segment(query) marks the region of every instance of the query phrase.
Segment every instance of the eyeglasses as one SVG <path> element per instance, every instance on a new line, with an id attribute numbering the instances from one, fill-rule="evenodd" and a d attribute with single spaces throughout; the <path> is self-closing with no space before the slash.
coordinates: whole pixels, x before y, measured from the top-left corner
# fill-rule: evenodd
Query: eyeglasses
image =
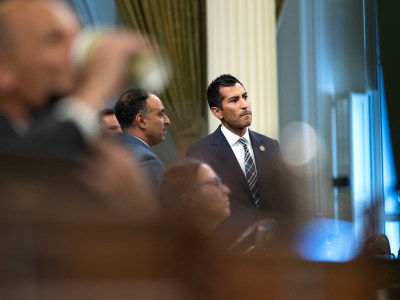
<path id="1" fill-rule="evenodd" d="M 215 176 L 215 177 L 211 179 L 204 182 L 199 183 L 191 187 L 189 190 L 197 189 L 207 185 L 213 185 L 219 187 L 222 185 L 222 181 L 221 177 L 217 176 Z"/>

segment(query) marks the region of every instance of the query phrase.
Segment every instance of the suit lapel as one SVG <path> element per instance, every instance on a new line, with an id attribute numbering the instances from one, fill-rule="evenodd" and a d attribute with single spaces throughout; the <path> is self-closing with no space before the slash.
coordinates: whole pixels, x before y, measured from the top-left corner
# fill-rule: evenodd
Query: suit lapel
<path id="1" fill-rule="evenodd" d="M 245 187 L 246 194 L 248 194 L 248 197 L 251 197 L 251 193 L 246 178 L 232 149 L 222 132 L 220 126 L 214 133 L 215 137 L 211 145 L 215 147 L 216 156 L 217 155 L 227 171 L 226 173 L 232 178 L 236 180 L 238 185 Z M 247 203 L 248 199 L 242 199 Z"/>
<path id="2" fill-rule="evenodd" d="M 251 131 L 249 129 L 249 133 L 254 154 L 257 171 L 261 171 L 263 169 L 267 162 L 268 150 L 269 152 L 268 146 L 267 146 L 265 141 L 261 139 L 258 139 L 256 135 Z"/>
<path id="3" fill-rule="evenodd" d="M 265 171 L 268 166 L 268 158 L 270 154 L 270 150 L 267 144 L 265 139 L 261 139 L 256 136 L 253 132 L 249 130 L 249 133 L 252 145 L 258 176 L 259 180 L 258 181 L 261 204 L 259 205 L 263 205 L 267 198 L 267 192 L 266 188 L 265 183 L 262 179 L 266 177 Z"/>

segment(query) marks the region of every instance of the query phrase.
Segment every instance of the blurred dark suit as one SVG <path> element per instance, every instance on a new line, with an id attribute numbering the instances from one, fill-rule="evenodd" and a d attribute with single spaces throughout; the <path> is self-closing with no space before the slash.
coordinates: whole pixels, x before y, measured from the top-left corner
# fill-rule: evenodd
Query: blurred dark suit
<path id="1" fill-rule="evenodd" d="M 151 148 L 142 141 L 135 137 L 124 133 L 118 138 L 128 150 L 132 153 L 134 157 L 138 162 L 139 165 L 146 174 L 147 172 L 149 183 L 153 191 L 157 194 L 159 189 L 160 184 L 162 175 L 164 171 L 164 165 L 157 156 L 151 149 Z"/>
<path id="2" fill-rule="evenodd" d="M 58 121 L 52 118 L 50 114 L 33 123 L 31 127 L 27 131 L 22 134 L 18 133 L 8 119 L 0 114 L 0 152 L 5 153 L 18 154 L 24 156 L 43 157 L 47 157 L 63 159 L 71 159 L 87 150 L 88 145 L 78 127 L 72 121 Z"/>

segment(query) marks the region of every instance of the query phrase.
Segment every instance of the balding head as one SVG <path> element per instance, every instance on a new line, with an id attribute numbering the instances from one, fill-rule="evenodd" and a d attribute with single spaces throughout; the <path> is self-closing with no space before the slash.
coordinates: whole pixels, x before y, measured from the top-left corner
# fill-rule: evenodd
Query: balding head
<path id="1" fill-rule="evenodd" d="M 46 23 L 49 19 L 54 18 L 65 26 L 73 27 L 79 22 L 76 16 L 69 6 L 64 1 L 52 0 L 4 0 L 0 2 L 0 40 L 2 49 L 7 46 L 14 46 L 12 42 L 17 42 L 20 37 L 27 38 L 32 32 L 36 33 L 38 31 L 43 32 L 46 27 L 51 24 Z"/>
<path id="2" fill-rule="evenodd" d="M 22 103 L 32 109 L 36 109 L 42 107 L 50 96 L 68 93 L 72 89 L 74 82 L 73 72 L 70 61 L 70 54 L 73 42 L 81 28 L 77 17 L 70 7 L 64 2 L 53 0 L 5 0 L 0 3 L 0 70 L 0 82 L 0 98 L 11 97 L 12 101 Z"/>

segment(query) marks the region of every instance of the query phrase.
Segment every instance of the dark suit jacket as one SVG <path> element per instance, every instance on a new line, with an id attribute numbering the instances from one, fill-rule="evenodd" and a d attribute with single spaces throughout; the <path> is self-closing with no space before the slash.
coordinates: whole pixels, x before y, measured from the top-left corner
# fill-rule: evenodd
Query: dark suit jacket
<path id="1" fill-rule="evenodd" d="M 73 158 L 87 150 L 87 144 L 83 136 L 77 126 L 72 121 L 59 121 L 54 119 L 49 115 L 35 121 L 24 136 L 20 136 L 14 129 L 11 123 L 7 118 L 0 114 L 0 153 L 5 154 L 20 155 L 34 157 L 41 157 L 61 159 L 69 159 Z"/>
<path id="2" fill-rule="evenodd" d="M 251 197 L 251 193 L 245 176 L 237 160 L 235 155 L 221 130 L 221 125 L 212 133 L 191 146 L 187 152 L 187 157 L 194 157 L 203 161 L 210 165 L 214 170 L 222 179 L 223 183 L 229 187 L 231 192 L 230 198 L 231 208 L 231 215 L 229 219 L 221 225 L 223 231 L 230 231 L 235 236 L 259 219 L 267 217 L 276 217 L 282 213 L 293 212 L 293 206 L 289 205 L 287 199 L 280 199 L 280 187 L 284 188 L 280 162 L 280 148 L 277 141 L 261 134 L 249 130 L 249 134 L 254 154 L 258 177 L 260 203 L 259 207 L 255 207 L 250 201 Z"/>
<path id="3" fill-rule="evenodd" d="M 123 133 L 119 138 L 119 139 L 133 155 L 136 161 L 138 161 L 140 167 L 147 173 L 150 186 L 157 196 L 164 169 L 165 169 L 163 164 L 157 156 L 151 149 L 150 147 L 136 137 Z"/>

